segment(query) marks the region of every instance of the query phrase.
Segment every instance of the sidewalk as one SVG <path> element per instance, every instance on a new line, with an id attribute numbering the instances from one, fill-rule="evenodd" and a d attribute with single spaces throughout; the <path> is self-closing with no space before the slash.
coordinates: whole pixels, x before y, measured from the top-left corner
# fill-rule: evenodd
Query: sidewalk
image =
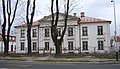
<path id="1" fill-rule="evenodd" d="M 72 63 L 77 62 L 78 63 L 83 62 L 87 62 L 85 63 L 89 62 L 96 63 L 96 62 L 103 63 L 115 63 L 120 64 L 120 58 L 119 61 L 117 61 L 114 59 L 103 59 L 95 58 L 88 56 L 81 58 L 56 58 L 49 56 L 45 56 L 47 57 L 0 57 L 0 60 L 12 60 L 25 61 L 32 62 L 36 61 L 43 62 L 45 61 L 50 62 L 74 62 Z"/>

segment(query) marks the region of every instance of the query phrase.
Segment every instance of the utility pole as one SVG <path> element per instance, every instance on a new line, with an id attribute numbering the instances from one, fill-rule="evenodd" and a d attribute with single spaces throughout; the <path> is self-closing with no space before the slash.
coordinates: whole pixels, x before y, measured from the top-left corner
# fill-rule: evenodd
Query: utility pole
<path id="1" fill-rule="evenodd" d="M 116 17 L 115 4 L 115 0 L 111 0 L 112 4 L 113 3 L 114 14 L 114 18 L 115 28 L 115 32 L 114 30 L 115 37 L 114 35 L 115 42 L 116 54 L 116 61 L 118 61 L 118 50 L 116 40 L 117 42 L 117 32 L 116 21 Z"/>

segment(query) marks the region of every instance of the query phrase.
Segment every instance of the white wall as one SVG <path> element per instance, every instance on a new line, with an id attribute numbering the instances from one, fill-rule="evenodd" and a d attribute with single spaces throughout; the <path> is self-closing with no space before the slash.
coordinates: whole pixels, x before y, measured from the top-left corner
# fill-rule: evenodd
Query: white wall
<path id="1" fill-rule="evenodd" d="M 109 23 L 90 23 L 88 24 L 80 24 L 80 27 L 81 31 L 80 29 L 81 33 L 81 51 L 83 52 L 87 52 L 91 53 L 96 52 L 102 53 L 106 51 L 109 52 L 110 44 L 110 32 Z M 103 40 L 104 42 L 104 50 L 98 50 L 98 43 L 97 45 L 98 41 L 99 40 Z M 86 51 L 82 50 L 82 41 L 88 41 L 88 50 Z M 103 35 L 99 35 L 98 37 L 97 32 L 97 26 L 103 26 L 103 32 L 104 34 Z M 88 28 L 88 36 L 82 36 L 82 27 L 84 27 L 84 26 Z"/>
<path id="2" fill-rule="evenodd" d="M 27 45 L 27 28 L 25 27 L 20 27 L 16 28 L 16 53 L 27 53 L 28 50 Z M 38 30 L 39 32 L 38 26 L 34 26 L 33 28 L 32 26 L 31 33 L 31 45 L 32 47 L 32 42 L 37 42 L 37 50 L 35 51 L 32 50 L 32 52 L 37 52 L 38 50 L 39 42 L 38 44 L 39 40 L 38 39 L 39 35 L 38 34 L 39 34 Z M 37 32 L 37 37 L 32 37 L 32 29 L 36 29 Z M 20 48 L 21 47 L 20 44 L 21 42 L 25 42 L 25 50 L 21 51 Z M 22 28 L 23 29 L 25 30 L 25 38 L 21 38 L 20 36 Z"/>

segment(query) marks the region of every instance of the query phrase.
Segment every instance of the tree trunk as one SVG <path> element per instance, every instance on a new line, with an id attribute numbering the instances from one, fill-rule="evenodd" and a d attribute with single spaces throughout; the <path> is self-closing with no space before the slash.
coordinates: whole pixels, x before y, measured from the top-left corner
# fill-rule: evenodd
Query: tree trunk
<path id="1" fill-rule="evenodd" d="M 62 48 L 61 44 L 62 46 L 62 42 L 58 40 L 55 44 L 56 49 L 56 53 L 54 54 L 57 56 L 61 56 L 62 52 L 61 46 Z"/>
<path id="2" fill-rule="evenodd" d="M 27 30 L 27 34 L 28 46 L 28 55 L 31 55 L 31 27 L 29 26 Z"/>
<path id="3" fill-rule="evenodd" d="M 5 44 L 4 49 L 4 54 L 7 55 L 8 53 L 8 45 L 7 40 L 5 43 L 4 41 L 4 46 Z"/>

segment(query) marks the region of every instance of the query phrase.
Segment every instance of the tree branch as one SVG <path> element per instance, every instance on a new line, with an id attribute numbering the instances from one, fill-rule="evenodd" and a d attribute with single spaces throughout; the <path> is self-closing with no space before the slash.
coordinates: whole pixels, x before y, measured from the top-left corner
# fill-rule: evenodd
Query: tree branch
<path id="1" fill-rule="evenodd" d="M 35 13 L 35 2 L 36 0 L 33 1 L 33 6 L 31 16 L 30 22 L 32 25 L 34 15 Z"/>
<path id="2" fill-rule="evenodd" d="M 13 17 L 11 22 L 10 25 L 12 25 L 15 18 L 16 13 L 18 5 L 18 0 L 17 1 L 15 5 L 15 8 L 13 13 Z"/>
<path id="3" fill-rule="evenodd" d="M 28 0 L 27 3 L 26 15 L 26 20 L 28 24 L 29 22 L 29 10 L 30 0 Z"/>
<path id="4" fill-rule="evenodd" d="M 66 30 L 67 24 L 68 15 L 69 11 L 69 0 L 67 0 L 67 11 L 65 13 L 65 18 L 64 22 L 65 24 L 63 32 L 62 30 L 62 35 L 60 39 L 60 41 L 62 41 Z"/>

